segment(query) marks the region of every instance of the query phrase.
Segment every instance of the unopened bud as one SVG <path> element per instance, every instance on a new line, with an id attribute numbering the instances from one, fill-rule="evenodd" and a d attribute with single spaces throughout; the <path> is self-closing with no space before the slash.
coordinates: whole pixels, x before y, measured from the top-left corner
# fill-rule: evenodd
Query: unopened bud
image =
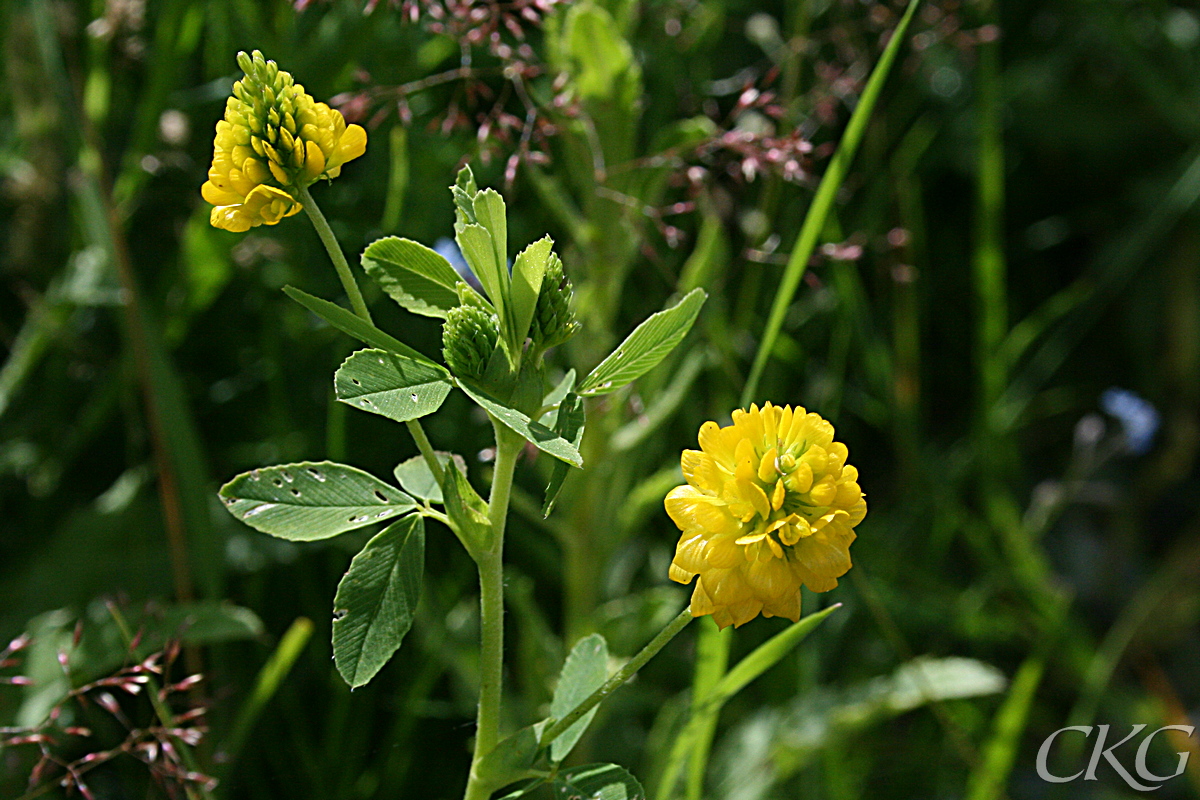
<path id="1" fill-rule="evenodd" d="M 447 364 L 453 373 L 459 376 L 478 379 L 484 375 L 489 361 L 497 346 L 499 335 L 499 322 L 496 315 L 470 304 L 458 306 L 450 310 L 443 328 L 443 353 Z"/>
<path id="2" fill-rule="evenodd" d="M 559 345 L 566 341 L 578 331 L 580 327 L 571 308 L 573 293 L 572 284 L 565 274 L 562 263 L 556 254 L 551 253 L 538 298 L 536 308 L 531 327 L 531 336 L 535 346 L 543 350 Z"/>

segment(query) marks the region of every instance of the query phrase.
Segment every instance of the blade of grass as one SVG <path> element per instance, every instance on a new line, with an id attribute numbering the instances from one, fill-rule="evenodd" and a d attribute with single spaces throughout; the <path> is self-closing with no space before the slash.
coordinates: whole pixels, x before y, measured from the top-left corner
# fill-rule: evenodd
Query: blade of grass
<path id="1" fill-rule="evenodd" d="M 899 50 L 920 0 L 911 0 L 866 84 L 835 153 L 831 159 L 807 213 L 785 269 L 783 278 L 775 296 L 764 332 L 748 379 L 742 392 L 740 404 L 744 407 L 755 397 L 762 374 L 780 331 L 788 309 L 825 225 L 826 219 L 848 170 Z"/>
<path id="2" fill-rule="evenodd" d="M 987 412 L 1007 385 L 1007 368 L 1001 350 L 1008 326 L 1006 264 L 1003 239 L 1005 192 L 1000 87 L 999 41 L 979 44 L 976 101 L 978 135 L 976 173 L 975 237 L 972 258 L 973 277 L 978 313 L 975 348 L 980 391 L 977 418 L 980 435 L 989 440 Z M 996 4 L 988 2 L 983 13 L 984 18 L 993 21 L 997 13 Z M 980 452 L 995 453 L 994 447 Z"/>
<path id="3" fill-rule="evenodd" d="M 236 760 L 263 709 L 278 690 L 311 636 L 314 627 L 312 621 L 300 616 L 291 625 L 281 638 L 276 648 L 259 672 L 253 689 L 239 711 L 227 742 L 221 749 L 225 757 L 222 763 L 222 772 L 226 773 Z"/>
<path id="4" fill-rule="evenodd" d="M 1029 713 L 1045 668 L 1045 654 L 1038 653 L 1028 657 L 1022 664 L 1014 678 L 1005 700 L 996 714 L 992 734 L 985 748 L 982 762 L 978 768 L 972 771 L 968 783 L 967 800 L 997 800 L 1005 795 L 1004 789 L 1015 762 L 1021 738 L 1027 724 Z"/>
<path id="5" fill-rule="evenodd" d="M 703 792 L 703 781 L 718 719 L 719 707 L 703 708 L 705 699 L 713 692 L 726 671 L 732 637 L 732 629 L 720 630 L 710 618 L 704 621 L 698 639 L 695 676 L 693 682 L 693 706 L 697 729 L 695 741 L 688 763 L 686 797 L 690 800 L 699 800 Z"/>
<path id="6" fill-rule="evenodd" d="M 744 658 L 730 671 L 722 675 L 717 674 L 716 667 L 721 666 L 715 656 L 699 677 L 712 685 L 702 701 L 694 704 L 691 716 L 675 742 L 659 782 L 655 796 L 659 800 L 670 800 L 676 796 L 675 790 L 685 766 L 689 768 L 689 778 L 698 769 L 702 777 L 707 766 L 708 748 L 699 746 L 708 728 L 710 718 L 715 718 L 727 700 L 777 663 L 790 652 L 835 610 L 841 607 L 839 603 L 802 618 L 758 647 Z M 712 643 L 713 652 L 720 657 L 720 643 Z M 730 632 L 726 631 L 720 634 L 728 638 Z"/>

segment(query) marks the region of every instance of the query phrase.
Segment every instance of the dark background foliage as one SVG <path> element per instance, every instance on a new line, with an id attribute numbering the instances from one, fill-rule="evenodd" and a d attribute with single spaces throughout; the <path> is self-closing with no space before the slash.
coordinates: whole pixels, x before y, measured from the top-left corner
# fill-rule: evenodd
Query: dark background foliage
<path id="1" fill-rule="evenodd" d="M 452 797 L 461 792 L 473 715 L 476 588 L 470 561 L 444 529 L 430 525 L 422 611 L 403 649 L 370 686 L 350 694 L 333 669 L 328 642 L 333 589 L 365 534 L 298 546 L 251 532 L 221 510 L 215 489 L 239 471 L 284 461 L 338 459 L 385 476 L 416 449 L 395 424 L 336 405 L 329 376 L 354 345 L 283 295 L 284 284 L 340 300 L 340 285 L 302 216 L 240 236 L 210 229 L 199 191 L 239 49 L 258 48 L 369 128 L 368 153 L 315 192 L 350 258 L 376 237 L 393 232 L 430 244 L 453 233 L 449 185 L 462 162 L 506 195 L 514 246 L 551 232 L 576 283 L 585 333 L 569 348 L 570 362 L 588 366 L 678 289 L 702 284 L 712 296 L 680 354 L 601 408 L 601 435 L 649 426 L 633 451 L 612 451 L 571 480 L 551 524 L 514 515 L 508 569 L 511 728 L 543 715 L 567 640 L 600 629 L 617 657 L 629 657 L 687 598 L 665 575 L 676 534 L 660 505 L 700 424 L 735 407 L 786 260 L 814 188 L 899 9 L 889 2 L 603 1 L 633 54 L 602 100 L 579 100 L 580 68 L 559 37 L 567 5 L 545 7 L 513 32 L 495 15 L 524 5 L 490 5 L 481 23 L 451 4 L 332 3 L 16 0 L 4 5 L 5 67 L 0 124 L 0 346 L 0 641 L 29 631 L 72 652 L 77 682 L 118 671 L 124 644 L 99 645 L 119 608 L 147 632 L 171 627 L 173 601 L 228 601 L 254 613 L 234 620 L 226 606 L 206 606 L 218 631 L 187 646 L 174 680 L 200 668 L 207 678 L 185 703 L 211 705 L 195 759 L 223 797 Z M 1193 7 L 1149 0 L 942 1 L 921 8 L 775 350 L 758 396 L 814 409 L 834 422 L 871 502 L 846 580 L 828 596 L 805 595 L 806 609 L 845 604 L 801 649 L 734 699 L 721 716 L 706 797 L 1127 796 L 1116 774 L 1050 788 L 1033 771 L 1038 744 L 1065 724 L 1179 724 L 1196 711 L 1200 551 L 1200 249 L 1195 202 L 1200 193 L 1200 16 Z M 623 762 L 652 789 L 689 695 L 696 635 L 689 630 L 605 708 L 576 757 Z M 1002 672 L 1010 686 L 943 701 L 905 706 L 885 677 L 920 655 L 950 658 L 977 681 Z M 426 425 L 435 446 L 465 455 L 477 486 L 486 486 L 489 427 L 458 393 Z M 171 796 L 176 780 L 121 757 L 88 774 L 95 797 Z M 255 714 L 245 715 L 260 670 L 297 617 L 316 624 L 294 667 Z M 411 316 L 369 287 L 376 323 L 427 354 L 440 355 L 437 321 Z M 1101 403 L 1111 388 L 1137 392 L 1162 423 L 1144 448 Z M 36 744 L 0 748 L 0 796 L 21 797 L 38 754 Z M 0 725 L 19 725 L 43 686 L 0 686 Z M 66 759 L 116 746 L 122 731 L 92 721 L 93 731 L 60 745 Z M 0 674 L 32 676 L 55 656 L 35 642 Z M 784 626 L 773 619 L 737 631 L 734 659 Z M 525 507 L 539 503 L 544 460 L 517 469 Z M 1164 785 L 1161 797 L 1195 796 L 1200 757 L 1191 738 L 1192 772 Z M 739 763 L 776 779 L 762 794 L 737 779 Z M 651 426 L 647 410 L 674 385 L 681 399 Z M 606 168 L 597 174 L 585 123 L 595 125 Z M 122 701 L 136 728 L 151 718 L 133 697 Z M 565 204 L 596 229 L 580 235 Z M 1155 763 L 1174 763 L 1163 739 Z"/>

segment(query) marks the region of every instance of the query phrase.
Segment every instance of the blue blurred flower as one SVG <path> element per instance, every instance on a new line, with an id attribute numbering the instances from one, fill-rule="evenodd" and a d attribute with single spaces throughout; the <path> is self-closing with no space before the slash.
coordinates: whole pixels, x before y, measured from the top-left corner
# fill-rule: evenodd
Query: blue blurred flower
<path id="1" fill-rule="evenodd" d="M 1101 405 L 1104 411 L 1118 420 L 1122 426 L 1128 450 L 1135 455 L 1145 454 L 1152 445 L 1161 421 L 1159 413 L 1153 405 L 1132 391 L 1114 387 L 1104 391 L 1101 397 Z"/>
<path id="2" fill-rule="evenodd" d="M 441 237 L 436 241 L 433 249 L 450 263 L 459 275 L 473 288 L 477 291 L 481 291 L 481 284 L 467 263 L 455 241 L 448 237 Z"/>

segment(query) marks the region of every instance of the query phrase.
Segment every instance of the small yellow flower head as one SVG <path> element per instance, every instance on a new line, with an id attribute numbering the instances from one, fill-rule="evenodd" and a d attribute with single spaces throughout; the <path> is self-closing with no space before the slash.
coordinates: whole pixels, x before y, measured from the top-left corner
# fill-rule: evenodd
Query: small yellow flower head
<path id="1" fill-rule="evenodd" d="M 680 463 L 688 484 L 673 489 L 664 500 L 667 512 L 682 532 L 669 573 L 672 580 L 686 584 L 699 575 L 689 606 L 693 616 L 711 614 L 719 627 L 739 626 L 761 614 L 799 620 L 802 583 L 817 593 L 830 590 L 851 566 L 848 548 L 856 537 L 854 530 L 867 511 L 856 468 L 845 463 L 849 452 L 844 444 L 833 441 L 834 427 L 816 413 L 769 404 L 733 411 L 733 425 L 722 427 L 709 420 L 699 430 L 699 450 L 684 450 Z"/>
<path id="2" fill-rule="evenodd" d="M 294 194 L 298 187 L 306 187 L 321 178 L 337 178 L 343 164 L 365 153 L 366 133 L 360 125 L 347 125 L 342 114 L 323 103 L 317 103 L 292 76 L 256 51 L 251 55 L 239 52 L 237 62 L 246 75 L 234 84 L 233 94 L 227 101 L 224 119 L 217 123 L 213 161 L 201 194 L 214 207 L 210 219 L 212 226 L 240 233 L 261 224 L 274 224 L 302 209 Z"/>

